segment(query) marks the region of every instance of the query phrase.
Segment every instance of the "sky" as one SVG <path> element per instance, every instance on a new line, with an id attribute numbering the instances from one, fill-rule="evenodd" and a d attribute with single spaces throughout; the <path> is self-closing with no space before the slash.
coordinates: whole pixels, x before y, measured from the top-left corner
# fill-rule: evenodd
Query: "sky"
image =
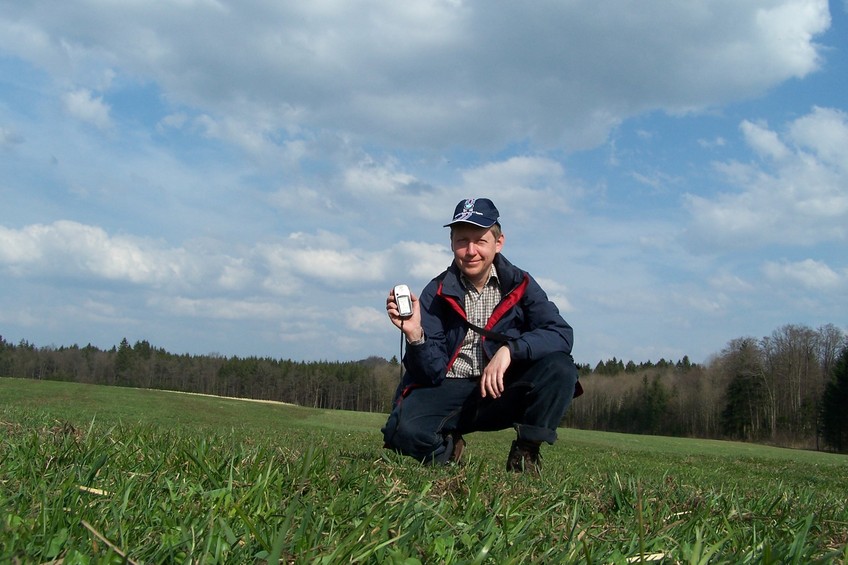
<path id="1" fill-rule="evenodd" d="M 460 199 L 488 196 L 497 204 L 506 238 L 503 255 L 535 276 L 575 331 L 575 361 L 682 359 L 705 363 L 736 337 L 763 337 L 787 324 L 848 326 L 848 0 L 526 1 L 478 0 L 385 0 L 282 2 L 271 0 L 0 0 L 0 337 L 41 347 L 91 344 L 102 349 L 143 340 L 174 353 L 339 361 L 399 355 L 400 335 L 385 315 L 385 299 L 392 285 L 405 282 L 416 294 L 452 261 L 446 224 Z"/>

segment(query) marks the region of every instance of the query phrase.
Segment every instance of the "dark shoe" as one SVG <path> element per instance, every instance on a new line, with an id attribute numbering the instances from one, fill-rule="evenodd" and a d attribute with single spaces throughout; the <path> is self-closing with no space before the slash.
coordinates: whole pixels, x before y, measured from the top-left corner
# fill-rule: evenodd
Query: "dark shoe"
<path id="1" fill-rule="evenodd" d="M 452 432 L 451 436 L 453 440 L 453 447 L 451 455 L 448 461 L 457 465 L 461 465 L 462 463 L 461 459 L 465 448 L 465 442 L 462 434 L 456 432 Z"/>
<path id="2" fill-rule="evenodd" d="M 512 442 L 506 465 L 507 471 L 520 472 L 526 472 L 536 476 L 540 475 L 541 469 L 541 458 L 539 450 L 541 444 L 517 440 Z"/>

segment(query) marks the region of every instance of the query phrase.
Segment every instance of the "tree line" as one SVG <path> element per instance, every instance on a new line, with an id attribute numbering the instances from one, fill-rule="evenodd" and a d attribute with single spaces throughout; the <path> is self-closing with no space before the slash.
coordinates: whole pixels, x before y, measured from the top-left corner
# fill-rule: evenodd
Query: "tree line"
<path id="1" fill-rule="evenodd" d="M 722 351 L 702 365 L 690 364 L 688 360 L 626 370 L 627 366 L 613 359 L 603 364 L 603 372 L 594 371 L 588 379 L 581 373 L 587 394 L 573 402 L 566 423 L 578 428 L 637 433 L 753 441 L 793 447 L 847 449 L 848 438 L 839 440 L 840 434 L 848 433 L 848 389 L 848 377 L 843 360 L 848 353 L 848 336 L 834 325 L 828 324 L 815 330 L 803 325 L 785 325 L 763 338 L 744 337 L 731 340 Z"/>
<path id="2" fill-rule="evenodd" d="M 382 412 L 389 410 L 400 369 L 397 360 L 388 361 L 376 357 L 356 362 L 302 362 L 264 357 L 225 357 L 215 354 L 204 355 L 174 354 L 153 346 L 145 339 L 130 345 L 125 337 L 118 346 L 104 351 L 90 344 L 85 346 L 37 347 L 25 340 L 14 346 L 0 337 L 0 376 L 67 381 L 83 383 L 191 392 L 220 396 L 278 401 L 314 408 Z"/>
<path id="3" fill-rule="evenodd" d="M 744 337 L 731 340 L 724 349 L 702 365 L 691 363 L 687 355 L 677 361 L 639 362 L 610 359 L 594 365 L 578 364 L 585 394 L 573 403 L 563 423 L 576 428 L 636 433 L 765 442 L 776 445 L 848 451 L 848 335 L 830 323 L 815 330 L 803 325 L 785 325 L 763 338 Z M 388 413 L 401 368 L 396 358 L 390 360 L 374 357 L 354 362 L 302 362 L 270 358 L 172 354 L 143 340 L 131 345 L 124 337 L 119 345 L 105 351 L 93 346 L 38 347 L 25 341 L 11 345 L 0 336 L 0 376 L 71 381 L 85 383 L 160 389 L 286 402 L 308 407 Z"/>

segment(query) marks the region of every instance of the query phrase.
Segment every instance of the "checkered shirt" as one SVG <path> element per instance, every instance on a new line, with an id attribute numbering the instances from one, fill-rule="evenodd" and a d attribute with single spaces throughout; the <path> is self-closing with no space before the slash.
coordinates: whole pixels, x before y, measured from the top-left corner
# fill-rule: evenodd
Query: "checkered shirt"
<path id="1" fill-rule="evenodd" d="M 492 264 L 490 275 L 482 291 L 478 291 L 472 283 L 463 275 L 461 280 L 465 290 L 465 308 L 467 317 L 470 322 L 480 327 L 484 327 L 502 297 L 498 282 L 497 270 Z M 460 351 L 451 368 L 446 374 L 446 378 L 476 378 L 481 376 L 485 363 L 481 343 L 481 335 L 469 328 L 461 346 Z"/>

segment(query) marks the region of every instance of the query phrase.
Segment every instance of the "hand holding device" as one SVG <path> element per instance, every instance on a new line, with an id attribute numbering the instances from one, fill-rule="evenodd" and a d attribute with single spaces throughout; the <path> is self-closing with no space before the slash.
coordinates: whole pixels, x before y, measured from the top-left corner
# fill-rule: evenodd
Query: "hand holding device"
<path id="1" fill-rule="evenodd" d="M 394 296 L 398 311 L 398 315 L 403 318 L 407 318 L 412 316 L 413 312 L 411 294 L 407 285 L 401 284 L 394 287 Z"/>

